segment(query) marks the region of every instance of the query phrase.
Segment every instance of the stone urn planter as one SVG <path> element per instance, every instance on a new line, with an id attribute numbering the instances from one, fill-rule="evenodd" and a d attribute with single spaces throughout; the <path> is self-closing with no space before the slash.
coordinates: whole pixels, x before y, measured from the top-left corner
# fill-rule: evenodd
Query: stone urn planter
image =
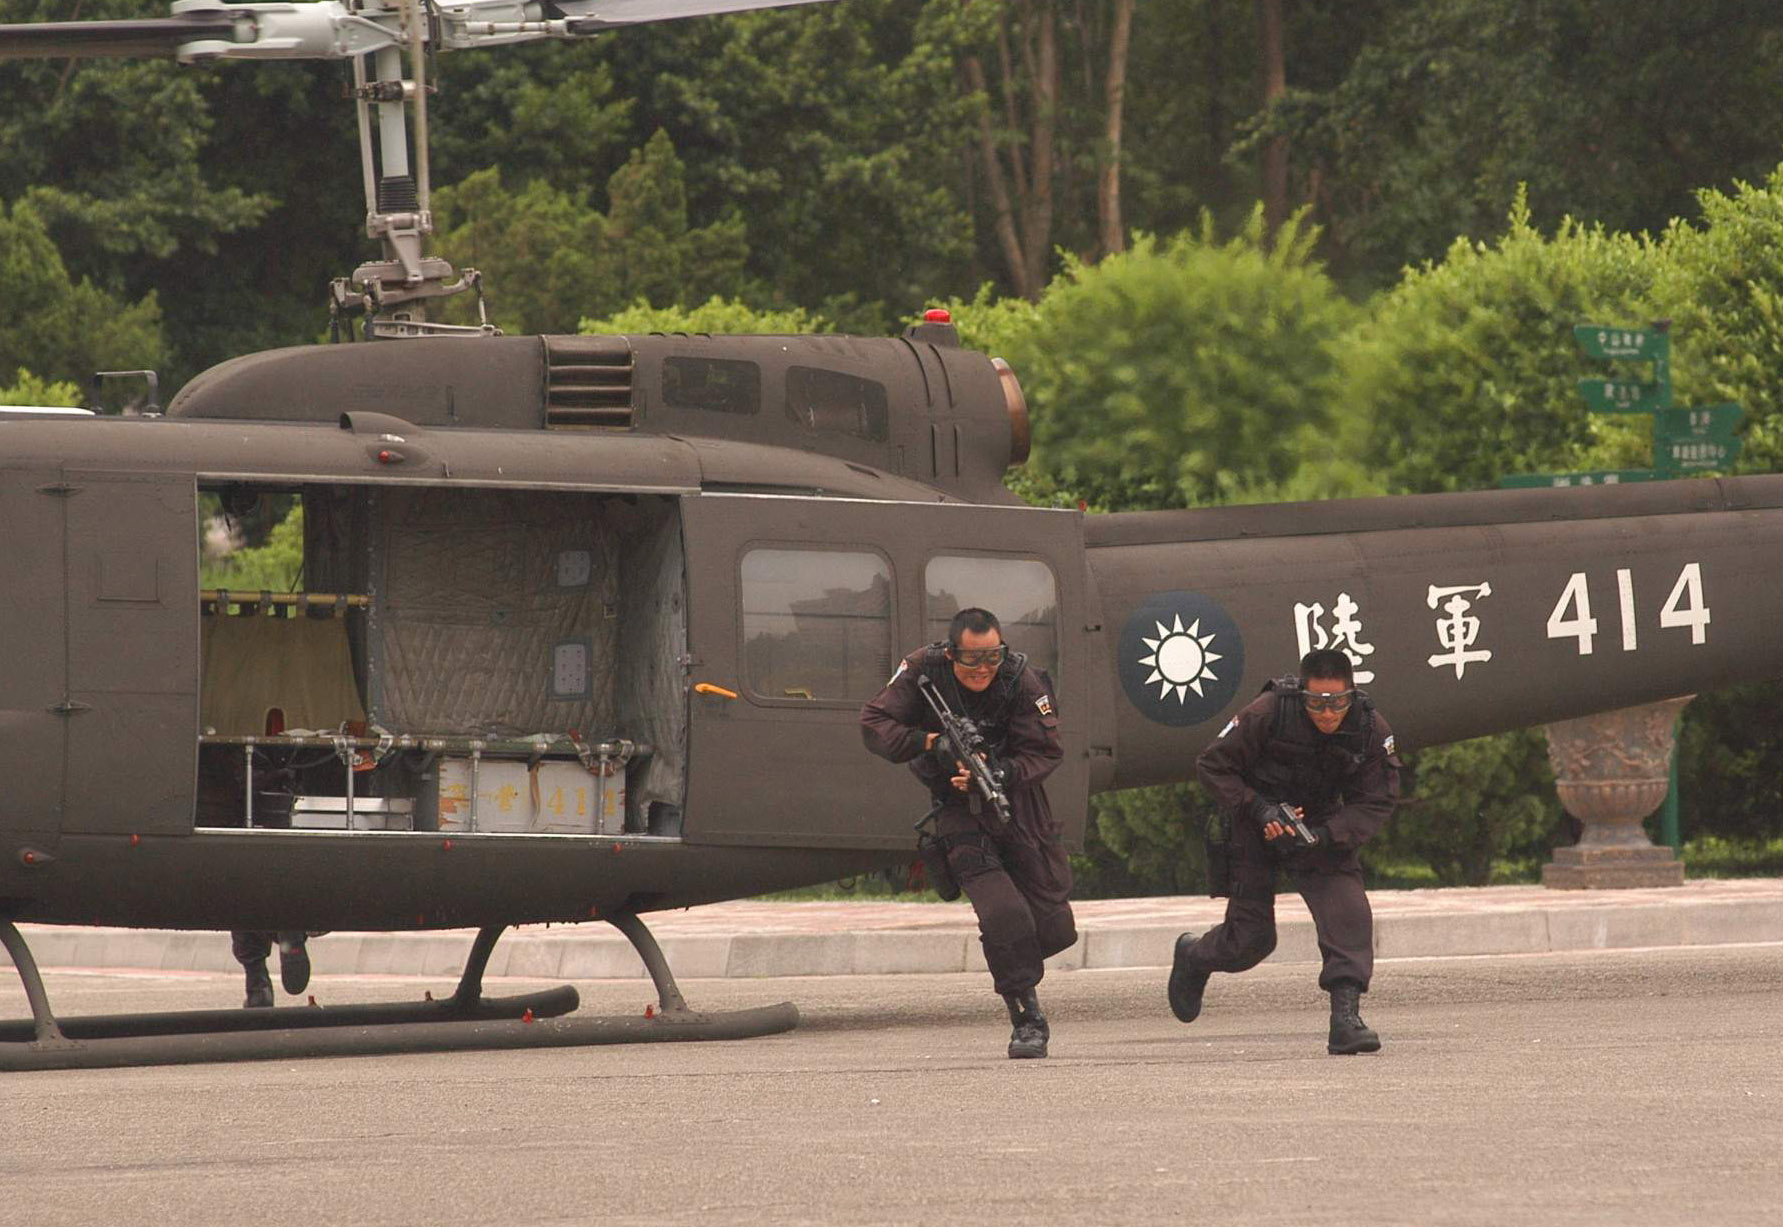
<path id="1" fill-rule="evenodd" d="M 1581 838 L 1575 846 L 1557 848 L 1541 874 L 1544 886 L 1563 889 L 1612 888 L 1681 885 L 1685 869 L 1670 848 L 1653 845 L 1641 823 L 1663 803 L 1668 792 L 1677 715 L 1694 695 L 1639 707 L 1619 710 L 1548 725 L 1546 731 L 1558 794 L 1567 812 L 1584 824 Z"/>

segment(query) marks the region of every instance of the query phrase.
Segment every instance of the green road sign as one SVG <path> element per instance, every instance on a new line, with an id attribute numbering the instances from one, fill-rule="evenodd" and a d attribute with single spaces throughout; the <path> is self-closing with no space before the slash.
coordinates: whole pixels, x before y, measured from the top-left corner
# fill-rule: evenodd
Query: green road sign
<path id="1" fill-rule="evenodd" d="M 1656 466 L 1663 474 L 1728 469 L 1740 454 L 1741 444 L 1737 439 L 1692 438 L 1656 440 L 1654 448 Z"/>
<path id="2" fill-rule="evenodd" d="M 1652 470 L 1615 470 L 1557 474 L 1526 474 L 1506 476 L 1499 479 L 1499 488 L 1561 488 L 1632 483 L 1656 480 L 1660 475 Z"/>
<path id="3" fill-rule="evenodd" d="M 1656 328 L 1638 329 L 1620 328 L 1602 325 L 1574 325 L 1574 334 L 1577 341 L 1587 355 L 1594 358 L 1613 359 L 1669 360 L 1669 330 Z"/>
<path id="4" fill-rule="evenodd" d="M 1669 383 L 1662 384 L 1597 378 L 1580 380 L 1578 384 L 1579 390 L 1593 412 L 1625 413 L 1644 413 L 1669 406 L 1671 389 Z"/>
<path id="5" fill-rule="evenodd" d="M 1654 411 L 1654 437 L 1656 441 L 1706 440 L 1727 443 L 1734 441 L 1734 434 L 1743 418 L 1743 411 L 1736 403 L 1684 408 L 1662 408 Z"/>

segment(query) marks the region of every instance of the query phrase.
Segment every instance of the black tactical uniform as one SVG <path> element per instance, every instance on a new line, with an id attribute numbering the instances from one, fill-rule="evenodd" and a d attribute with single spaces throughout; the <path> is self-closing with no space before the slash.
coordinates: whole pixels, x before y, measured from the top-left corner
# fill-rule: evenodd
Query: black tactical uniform
<path id="1" fill-rule="evenodd" d="M 1240 711 L 1197 761 L 1198 775 L 1220 809 L 1226 833 L 1228 907 L 1224 921 L 1179 953 L 1171 1004 L 1178 1006 L 1177 982 L 1184 967 L 1204 985 L 1207 972 L 1248 970 L 1269 955 L 1277 945 L 1274 906 L 1276 870 L 1285 865 L 1312 915 L 1323 962 L 1319 984 L 1333 994 L 1334 1038 L 1339 1007 L 1354 1015 L 1355 997 L 1368 989 L 1373 967 L 1372 915 L 1363 885 L 1357 849 L 1381 828 L 1397 803 L 1399 766 L 1391 729 L 1366 695 L 1358 694 L 1335 733 L 1319 732 L 1305 710 L 1299 679 L 1283 678 L 1271 683 L 1260 697 Z M 1318 846 L 1279 851 L 1262 836 L 1272 805 L 1284 802 L 1303 808 L 1306 822 L 1321 838 Z M 1195 985 L 1194 1008 L 1199 1009 L 1199 985 Z"/>
<path id="2" fill-rule="evenodd" d="M 977 913 L 984 955 L 997 991 L 1010 1001 L 1013 1018 L 1044 975 L 1044 958 L 1069 948 L 1077 939 L 1069 898 L 1072 881 L 1068 858 L 1042 784 L 1063 757 L 1050 679 L 1018 653 L 1008 655 L 987 690 L 975 693 L 959 685 L 942 644 L 932 644 L 907 656 L 881 693 L 863 708 L 861 722 L 866 747 L 892 762 L 909 762 L 935 803 L 937 833 L 944 843 L 948 864 Z M 940 744 L 932 754 L 924 750 L 927 734 L 941 729 L 916 685 L 919 674 L 930 678 L 953 710 L 975 721 L 1004 771 L 1012 818 L 1001 830 L 994 812 L 972 813 L 971 797 L 951 785 L 955 770 Z"/>

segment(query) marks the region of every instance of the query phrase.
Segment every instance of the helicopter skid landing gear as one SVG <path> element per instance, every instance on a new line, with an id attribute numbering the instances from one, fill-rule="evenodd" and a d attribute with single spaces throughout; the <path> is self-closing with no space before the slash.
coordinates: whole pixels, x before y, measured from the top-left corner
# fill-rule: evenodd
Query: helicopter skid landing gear
<path id="1" fill-rule="evenodd" d="M 505 925 L 479 930 L 455 994 L 446 1000 L 403 1003 L 193 1011 L 74 1018 L 59 1022 L 50 1010 L 40 975 L 23 937 L 11 922 L 0 919 L 0 939 L 18 971 L 34 1016 L 31 1021 L 0 1022 L 0 1071 L 114 1067 L 459 1050 L 558 1047 L 634 1042 L 749 1038 L 791 1030 L 799 1016 L 792 1003 L 718 1014 L 689 1011 L 652 935 L 634 913 L 608 918 L 634 944 L 656 987 L 661 1007 L 630 1016 L 566 1017 L 580 1004 L 577 991 L 568 986 L 507 998 L 483 998 L 480 989 L 489 957 Z"/>

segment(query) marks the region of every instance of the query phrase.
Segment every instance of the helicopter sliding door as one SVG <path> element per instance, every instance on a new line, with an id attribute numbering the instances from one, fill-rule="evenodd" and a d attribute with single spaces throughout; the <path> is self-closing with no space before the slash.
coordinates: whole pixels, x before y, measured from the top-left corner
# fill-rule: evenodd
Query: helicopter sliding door
<path id="1" fill-rule="evenodd" d="M 63 521 L 66 508 L 56 473 L 0 471 L 0 525 L 5 525 L 5 541 L 0 546 L 0 593 L 5 593 L 5 611 L 0 631 L 0 780 L 4 780 L 4 795 L 0 797 L 0 817 L 11 834 L 31 833 L 45 841 L 60 824 L 67 718 L 56 711 L 66 697 L 65 597 L 63 579 Z"/>
<path id="2" fill-rule="evenodd" d="M 195 484 L 190 476 L 67 472 L 66 481 L 68 776 L 64 832 L 171 834 L 191 830 L 195 787 L 199 627 Z"/>
<path id="3" fill-rule="evenodd" d="M 981 604 L 1000 616 L 1009 642 L 1053 674 L 1066 757 L 1047 786 L 1054 810 L 1072 840 L 1081 836 L 1087 786 L 1087 674 L 1080 516 L 1036 509 L 706 493 L 682 499 L 687 561 L 691 682 L 685 838 L 691 842 L 909 849 L 927 798 L 909 774 L 870 755 L 861 744 L 859 708 L 882 688 L 904 653 L 943 635 L 958 608 Z"/>

